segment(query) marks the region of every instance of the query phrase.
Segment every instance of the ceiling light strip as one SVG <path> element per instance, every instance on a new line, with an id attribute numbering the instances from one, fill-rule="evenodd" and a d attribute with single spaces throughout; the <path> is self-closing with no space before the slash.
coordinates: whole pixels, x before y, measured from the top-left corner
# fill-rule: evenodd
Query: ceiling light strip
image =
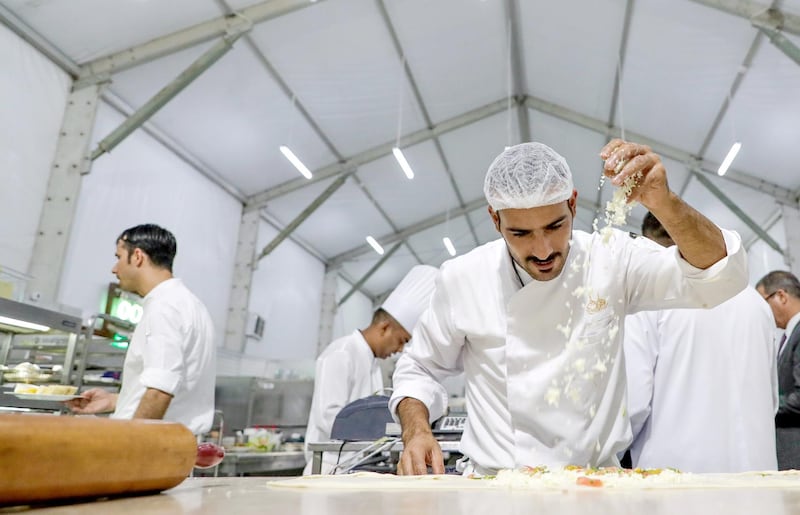
<path id="1" fill-rule="evenodd" d="M 414 173 L 405 157 L 403 153 L 399 147 L 394 147 L 392 150 L 395 158 L 408 179 L 414 179 Z"/>
<path id="2" fill-rule="evenodd" d="M 371 236 L 367 236 L 366 239 L 367 243 L 380 255 L 383 255 L 385 251 L 384 250 L 382 246 Z"/>
<path id="3" fill-rule="evenodd" d="M 447 237 L 444 237 L 442 241 L 450 256 L 455 256 L 456 254 L 456 250 L 450 238 L 446 236 Z"/>
<path id="4" fill-rule="evenodd" d="M 735 142 L 732 146 L 719 168 L 717 172 L 719 176 L 724 176 L 730 166 L 741 148 L 741 142 Z"/>
<path id="5" fill-rule="evenodd" d="M 312 173 L 288 147 L 282 144 L 279 148 L 281 152 L 303 176 L 307 179 L 312 179 Z"/>

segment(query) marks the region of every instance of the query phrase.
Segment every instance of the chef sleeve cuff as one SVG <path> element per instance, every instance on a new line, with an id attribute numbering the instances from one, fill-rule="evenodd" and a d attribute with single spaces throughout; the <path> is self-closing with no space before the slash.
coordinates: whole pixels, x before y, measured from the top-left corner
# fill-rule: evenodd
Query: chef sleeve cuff
<path id="1" fill-rule="evenodd" d="M 389 409 L 395 422 L 400 422 L 397 412 L 397 408 L 399 404 L 404 398 L 409 397 L 416 399 L 423 403 L 427 408 L 429 412 L 429 422 L 433 422 L 443 416 L 446 412 L 448 404 L 448 396 L 446 391 L 442 386 L 441 391 L 424 390 L 420 388 L 408 387 L 410 388 L 395 389 L 389 403 Z"/>
<path id="2" fill-rule="evenodd" d="M 181 383 L 181 378 L 179 374 L 175 372 L 152 368 L 147 368 L 142 373 L 140 377 L 140 383 L 147 388 L 153 388 L 169 394 L 174 395 Z"/>
<path id="3" fill-rule="evenodd" d="M 741 238 L 736 232 L 720 228 L 723 236 L 726 248 L 726 256 L 721 259 L 708 268 L 704 269 L 698 268 L 692 265 L 681 256 L 677 246 L 673 247 L 677 257 L 677 261 L 681 271 L 684 276 L 691 279 L 701 280 L 713 278 L 728 266 L 730 260 L 742 251 Z"/>

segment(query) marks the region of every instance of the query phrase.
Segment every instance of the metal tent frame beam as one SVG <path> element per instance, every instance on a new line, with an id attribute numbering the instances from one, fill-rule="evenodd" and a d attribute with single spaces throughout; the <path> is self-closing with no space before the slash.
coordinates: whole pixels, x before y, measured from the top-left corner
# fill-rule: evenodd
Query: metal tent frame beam
<path id="1" fill-rule="evenodd" d="M 624 69 L 626 52 L 630 31 L 631 22 L 633 10 L 633 0 L 627 0 L 623 17 L 623 27 L 618 52 L 618 65 L 615 72 L 614 83 L 612 90 L 611 103 L 609 110 L 607 128 L 614 127 L 619 98 L 621 94 L 622 70 Z M 595 216 L 599 218 L 602 200 L 603 189 L 602 185 L 597 189 L 596 202 L 599 210 L 595 212 Z M 603 165 L 599 164 L 601 175 Z"/>
<path id="2" fill-rule="evenodd" d="M 781 208 L 781 217 L 783 221 L 787 247 L 783 257 L 790 270 L 796 275 L 800 275 L 800 211 L 796 208 L 783 205 Z"/>
<path id="3" fill-rule="evenodd" d="M 782 209 L 783 205 L 778 205 L 777 207 L 761 226 L 765 231 L 770 231 L 774 226 L 782 217 Z M 750 249 L 756 242 L 762 240 L 756 233 L 747 240 L 743 242 L 745 249 L 749 251 Z"/>
<path id="4" fill-rule="evenodd" d="M 410 237 L 417 233 L 445 222 L 448 217 L 448 212 L 444 212 L 432 216 L 392 234 L 384 235 L 376 239 L 383 245 L 388 245 Z M 329 265 L 335 267 L 340 265 L 356 257 L 372 251 L 372 248 L 368 245 L 364 244 L 339 254 L 330 259 Z M 450 220 L 469 213 L 487 205 L 485 198 L 480 198 L 467 203 L 461 208 L 449 211 L 449 216 Z"/>
<path id="5" fill-rule="evenodd" d="M 761 16 L 768 11 L 779 14 L 782 20 L 782 30 L 788 33 L 795 35 L 800 36 L 800 16 L 790 14 L 773 9 L 770 6 L 747 0 L 691 0 L 697 3 L 710 7 L 753 21 L 762 19 Z"/>
<path id="6" fill-rule="evenodd" d="M 72 91 L 68 96 L 50 171 L 28 267 L 28 272 L 32 277 L 30 288 L 41 295 L 43 301 L 57 301 L 64 265 L 82 183 L 82 176 L 88 173 L 92 163 L 88 158 L 88 149 L 98 105 L 98 100 L 104 85 L 99 84 L 92 87 Z"/>
<path id="7" fill-rule="evenodd" d="M 105 153 L 109 152 L 140 126 L 148 120 L 165 105 L 182 91 L 223 56 L 232 49 L 234 44 L 250 27 L 246 27 L 235 33 L 225 36 L 191 64 L 172 81 L 165 86 L 155 95 L 138 109 L 111 133 L 98 143 L 90 158 L 93 161 Z"/>
<path id="8" fill-rule="evenodd" d="M 79 70 L 80 78 L 108 75 L 210 40 L 243 25 L 260 23 L 311 5 L 308 0 L 272 0 L 254 5 L 225 16 L 196 25 L 90 62 L 80 68 L 50 43 L 30 29 L 6 8 L 0 5 L 0 19 L 20 36 L 41 51 L 74 77 Z M 765 5 L 747 0 L 692 0 L 698 3 L 748 19 L 760 32 L 768 37 L 791 58 L 800 64 L 800 50 L 781 33 L 800 35 L 800 16 L 785 13 Z M 798 206 L 798 195 L 777 185 L 731 169 L 725 179 L 772 196 L 780 203 L 794 207 Z M 713 175 L 717 167 L 715 163 L 700 159 L 694 155 L 637 135 L 636 139 L 649 145 L 663 155 L 689 164 L 690 169 Z M 566 111 L 555 105 L 555 112 L 542 108 L 542 102 L 532 97 L 514 97 L 515 105 L 536 109 L 558 117 Z M 265 193 L 279 195 L 294 191 L 294 187 L 284 183 L 286 191 L 271 189 L 249 198 L 245 208 L 251 209 L 252 202 Z M 592 126 L 595 121 L 583 116 L 583 121 L 590 121 L 589 125 L 578 124 L 607 135 L 614 135 L 616 129 L 612 127 L 601 128 Z M 567 112 L 566 120 L 575 122 L 582 115 Z M 437 128 L 441 129 L 443 124 L 428 129 L 435 138 Z M 512 9 L 514 0 L 507 0 L 507 5 Z M 194 166 L 206 176 L 207 171 Z M 229 189 L 224 188 L 235 196 L 241 198 Z M 346 171 L 341 169 L 331 175 Z M 297 181 L 296 186 L 305 186 Z M 409 140 L 403 144 L 412 144 Z"/>
<path id="9" fill-rule="evenodd" d="M 508 52 L 509 52 L 510 79 L 512 83 L 512 91 L 510 96 L 519 99 L 523 98 L 527 91 L 527 85 L 524 70 L 524 62 L 521 38 L 519 27 L 519 10 L 517 0 L 506 0 L 504 6 L 506 15 L 509 44 Z M 528 111 L 521 102 L 517 102 L 519 136 L 523 143 L 531 140 L 530 127 Z"/>
<path id="10" fill-rule="evenodd" d="M 526 97 L 525 103 L 528 107 L 605 135 L 616 137 L 620 137 L 620 130 L 617 126 L 609 128 L 604 122 L 552 103 L 533 97 Z M 715 176 L 720 164 L 700 158 L 688 152 L 630 131 L 626 131 L 626 137 L 630 140 L 650 146 L 657 154 L 686 164 L 690 167 Z M 795 206 L 799 205 L 796 193 L 790 190 L 764 180 L 730 168 L 723 179 L 772 196 L 780 202 Z"/>
<path id="11" fill-rule="evenodd" d="M 0 3 L 0 21 L 35 48 L 41 52 L 66 73 L 74 78 L 80 74 L 81 67 L 64 54 Z M 214 170 L 194 156 L 168 135 L 148 120 L 141 127 L 147 134 L 205 177 L 226 191 L 244 205 L 247 197 L 236 187 L 222 177 L 220 173 Z M 126 117 L 130 117 L 135 110 L 108 87 L 103 87 L 100 98 L 111 108 Z"/>
<path id="12" fill-rule="evenodd" d="M 281 230 L 270 243 L 265 246 L 254 260 L 254 264 L 268 255 L 282 242 L 293 233 L 295 229 L 303 222 L 320 206 L 334 193 L 342 186 L 351 174 L 343 174 L 334 181 L 313 201 L 294 219 Z"/>
<path id="13" fill-rule="evenodd" d="M 343 304 L 357 291 L 361 288 L 364 284 L 388 259 L 405 243 L 401 240 L 396 243 L 390 250 L 386 251 L 379 261 L 374 264 L 366 274 L 360 278 L 342 298 L 337 301 L 337 306 L 341 306 Z"/>
<path id="14" fill-rule="evenodd" d="M 345 161 L 343 156 L 308 111 L 288 84 L 278 72 L 249 34 L 245 34 L 243 39 L 269 75 L 277 84 L 281 90 L 292 103 L 300 115 L 316 134 L 338 161 Z M 351 176 L 356 184 L 385 220 L 389 226 L 396 230 L 394 223 L 380 204 L 376 201 L 371 193 L 361 181 L 356 174 L 352 172 Z M 217 0 L 218 6 L 228 15 L 232 15 L 237 12 L 229 6 L 226 0 Z M 308 212 L 305 216 L 298 217 L 293 223 L 297 222 L 294 229 L 312 213 Z M 418 255 L 409 247 L 410 251 L 420 263 L 422 262 Z M 282 235 L 286 231 L 280 230 Z M 317 207 L 321 204 L 317 203 Z"/>
<path id="15" fill-rule="evenodd" d="M 167 149 L 189 166 L 228 193 L 243 205 L 246 201 L 246 195 L 218 172 L 192 154 L 170 136 L 164 132 L 150 121 L 146 121 L 140 128 L 158 143 Z M 101 99 L 112 109 L 126 118 L 131 116 L 135 110 L 121 98 L 107 88 L 101 95 Z"/>
<path id="16" fill-rule="evenodd" d="M 730 107 L 730 104 L 738 91 L 746 73 L 750 67 L 760 47 L 764 37 L 759 33 L 753 41 L 737 74 L 729 90 L 728 94 L 724 100 L 698 153 L 701 156 L 705 154 L 723 119 Z"/>
<path id="17" fill-rule="evenodd" d="M 784 36 L 783 31 L 800 37 L 800 16 L 787 13 L 777 9 L 778 1 L 773 2 L 771 6 L 767 6 L 746 0 L 692 0 L 696 2 L 749 20 L 753 26 L 769 39 L 775 46 L 796 63 L 800 65 L 800 49 Z"/>
<path id="18" fill-rule="evenodd" d="M 247 200 L 246 209 L 258 209 L 266 205 L 270 200 L 287 194 L 313 183 L 347 171 L 390 154 L 396 142 L 392 141 L 377 146 L 355 155 L 340 163 L 335 163 L 316 170 L 311 180 L 300 178 L 290 180 L 251 196 Z M 407 146 L 426 141 L 434 137 L 477 122 L 507 109 L 508 99 L 501 99 L 492 103 L 449 119 L 428 129 L 423 129 L 407 135 L 401 138 L 401 145 Z M 522 101 L 526 107 L 544 113 L 607 136 L 620 136 L 619 127 L 608 127 L 607 123 L 550 102 L 534 97 L 526 96 Z M 628 132 L 629 139 L 648 145 L 661 155 L 697 168 L 706 173 L 715 175 L 720 163 L 700 159 L 691 153 L 632 132 Z M 792 191 L 764 180 L 730 168 L 724 179 L 772 196 L 782 203 L 798 206 L 798 195 Z"/>
<path id="19" fill-rule="evenodd" d="M 754 23 L 754 24 L 762 34 L 769 38 L 771 43 L 777 47 L 787 56 L 800 66 L 800 49 L 781 33 L 780 29 L 769 26 L 764 26 Z"/>
<path id="20" fill-rule="evenodd" d="M 468 202 L 463 208 L 439 213 L 405 228 L 398 232 L 385 235 L 376 239 L 380 242 L 385 245 L 391 244 L 401 240 L 404 240 L 416 234 L 446 222 L 448 219 L 452 220 L 461 216 L 464 216 L 479 209 L 486 209 L 488 205 L 485 198 L 482 197 Z M 372 248 L 365 244 L 348 250 L 330 259 L 329 266 L 336 267 L 361 255 L 371 252 Z M 589 210 L 596 210 L 597 206 L 591 202 L 579 196 L 577 203 L 579 207 Z"/>
<path id="21" fill-rule="evenodd" d="M 129 48 L 84 64 L 81 68 L 80 81 L 101 80 L 109 75 L 128 69 L 217 38 L 250 25 L 255 25 L 313 5 L 309 0 L 269 0 L 245 8 L 228 15 L 195 25 Z"/>
<path id="22" fill-rule="evenodd" d="M 81 67 L 49 41 L 35 31 L 5 6 L 0 3 L 0 23 L 6 26 L 21 38 L 28 43 L 58 66 L 73 78 L 77 77 L 81 71 Z"/>
<path id="23" fill-rule="evenodd" d="M 396 32 L 385 6 L 384 0 L 376 0 L 377 5 L 399 59 L 402 61 L 404 74 L 409 82 L 413 95 L 422 114 L 425 125 L 429 129 L 433 127 L 433 123 L 423 100 L 416 81 L 408 63 Z M 447 175 L 460 207 L 464 207 L 464 199 L 448 161 L 445 155 L 438 136 L 433 136 L 432 140 Z M 479 241 L 472 222 L 468 220 L 468 226 L 472 235 L 476 245 Z"/>
<path id="24" fill-rule="evenodd" d="M 779 253 L 783 255 L 784 253 L 779 244 L 758 224 L 751 218 L 732 200 L 728 197 L 708 178 L 703 174 L 694 171 L 692 176 L 697 180 L 739 218 L 767 244 Z"/>
<path id="25" fill-rule="evenodd" d="M 308 180 L 303 178 L 293 179 L 253 195 L 248 198 L 246 209 L 259 209 L 265 205 L 271 200 L 314 183 L 331 177 L 392 154 L 392 148 L 396 145 L 396 141 L 392 140 L 355 155 L 340 163 L 335 163 L 313 171 L 313 178 Z M 414 132 L 400 138 L 399 145 L 405 147 L 426 141 L 432 138 L 475 123 L 505 110 L 507 106 L 507 99 L 502 99 L 492 103 L 444 121 L 431 127 Z"/>

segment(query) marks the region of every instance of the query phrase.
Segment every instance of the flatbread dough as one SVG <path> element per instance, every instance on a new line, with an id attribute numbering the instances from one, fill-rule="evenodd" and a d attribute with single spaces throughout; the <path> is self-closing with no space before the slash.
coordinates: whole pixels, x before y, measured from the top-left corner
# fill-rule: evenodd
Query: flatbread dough
<path id="1" fill-rule="evenodd" d="M 690 489 L 765 488 L 800 489 L 800 471 L 768 472 L 751 472 L 731 474 L 699 474 L 683 473 L 671 470 L 630 472 L 622 470 L 604 469 L 596 470 L 575 468 L 553 471 L 542 468 L 522 470 L 502 470 L 497 476 L 478 478 L 452 475 L 400 476 L 367 472 L 362 472 L 346 475 L 315 475 L 286 480 L 268 482 L 269 487 L 284 488 L 347 490 L 464 490 L 468 489 L 515 490 L 593 490 Z"/>

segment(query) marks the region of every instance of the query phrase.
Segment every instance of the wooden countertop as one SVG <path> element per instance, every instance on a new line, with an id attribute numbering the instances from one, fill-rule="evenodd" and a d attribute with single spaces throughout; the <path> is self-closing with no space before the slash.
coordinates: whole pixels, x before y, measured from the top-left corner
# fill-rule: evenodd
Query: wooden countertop
<path id="1" fill-rule="evenodd" d="M 727 515 L 778 514 L 800 513 L 800 489 L 784 490 L 780 489 L 656 490 L 642 491 L 620 490 L 554 491 L 494 491 L 476 490 L 454 491 L 366 491 L 362 492 L 277 489 L 267 487 L 268 477 L 248 477 L 244 478 L 191 478 L 163 494 L 33 508 L 29 510 L 13 508 L 7 512 L 42 515 L 147 514 L 254 514 L 349 515 L 367 513 L 380 515 L 465 514 L 470 515 L 548 513 L 566 515 L 675 514 L 686 515 L 723 513 Z"/>

